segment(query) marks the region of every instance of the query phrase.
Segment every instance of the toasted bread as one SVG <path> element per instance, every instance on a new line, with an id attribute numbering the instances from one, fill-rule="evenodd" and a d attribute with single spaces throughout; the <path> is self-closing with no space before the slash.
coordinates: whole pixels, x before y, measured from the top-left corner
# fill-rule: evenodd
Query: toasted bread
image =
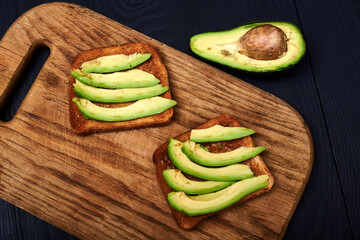
<path id="1" fill-rule="evenodd" d="M 153 159 L 156 166 L 156 172 L 157 178 L 166 200 L 167 202 L 167 194 L 173 191 L 166 183 L 162 174 L 163 170 L 168 169 L 176 168 L 171 161 L 168 155 L 167 146 L 168 148 L 168 143 L 164 143 L 154 152 Z M 270 190 L 275 182 L 273 177 L 260 155 L 256 156 L 241 163 L 248 164 L 256 176 L 265 174 L 269 176 L 268 182 L 268 186 L 252 193 L 248 195 L 233 205 L 222 210 L 221 211 L 239 204 L 249 199 L 257 196 Z M 201 143 L 211 151 L 217 153 L 230 151 L 242 146 L 253 147 L 255 146 L 250 136 L 249 136 L 229 141 L 224 141 L 212 143 Z M 198 216 L 189 216 L 174 209 L 169 204 L 169 206 L 178 225 L 184 229 L 192 229 L 204 219 L 216 213 L 212 213 Z M 230 115 L 222 115 L 207 122 L 199 126 L 198 129 L 208 128 L 215 125 L 219 125 L 231 127 L 241 127 L 236 118 Z M 189 140 L 191 131 L 186 132 L 174 138 L 180 141 L 184 141 Z M 188 176 L 190 178 L 195 179 L 194 177 Z"/>
<path id="2" fill-rule="evenodd" d="M 73 101 L 72 100 L 76 95 L 74 91 L 73 83 L 75 83 L 74 77 L 70 75 L 69 80 L 68 94 L 69 98 L 69 112 L 71 127 L 73 132 L 80 135 L 87 135 L 92 133 L 101 132 L 122 130 L 152 126 L 159 126 L 169 123 L 173 115 L 173 109 L 171 108 L 159 114 L 127 121 L 117 122 L 105 122 L 88 119 L 86 120 Z M 82 63 L 88 61 L 104 56 L 118 54 L 122 54 L 129 55 L 135 53 L 151 53 L 151 58 L 135 68 L 145 71 L 154 75 L 160 80 L 160 84 L 169 87 L 169 83 L 167 71 L 163 63 L 160 55 L 156 49 L 150 45 L 142 43 L 129 43 L 123 45 L 92 49 L 81 53 L 76 57 L 72 64 L 72 70 L 79 69 Z M 129 105 L 134 102 L 130 102 L 128 103 L 120 103 L 106 104 L 96 103 L 97 105 L 105 107 L 120 107 Z M 161 97 L 171 99 L 171 95 L 170 90 L 161 95 Z"/>

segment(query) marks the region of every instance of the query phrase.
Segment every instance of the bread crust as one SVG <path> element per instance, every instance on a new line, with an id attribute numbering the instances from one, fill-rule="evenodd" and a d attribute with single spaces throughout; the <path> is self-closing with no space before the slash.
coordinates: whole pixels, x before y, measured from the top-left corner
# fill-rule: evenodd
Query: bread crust
<path id="1" fill-rule="evenodd" d="M 74 77 L 70 73 L 68 92 L 69 112 L 71 128 L 74 133 L 81 135 L 87 135 L 92 133 L 114 131 L 145 127 L 154 126 L 161 126 L 169 123 L 173 115 L 173 107 L 159 114 L 154 115 L 137 119 L 119 122 L 107 122 L 85 119 L 80 111 L 72 100 L 76 95 L 74 91 L 73 84 L 75 81 Z M 122 45 L 100 48 L 90 49 L 79 54 L 74 60 L 72 64 L 72 70 L 79 69 L 82 63 L 88 61 L 104 56 L 118 54 L 122 54 L 129 55 L 135 53 L 151 53 L 151 58 L 134 68 L 145 71 L 154 75 L 160 80 L 160 84 L 167 86 L 170 90 L 159 96 L 166 98 L 171 99 L 171 96 L 167 71 L 159 53 L 153 46 L 143 43 L 128 43 Z M 111 103 L 113 104 L 96 103 L 97 105 L 105 107 L 121 107 L 129 105 L 134 102 L 130 102 L 128 103 Z"/>
<path id="2" fill-rule="evenodd" d="M 153 153 L 153 160 L 156 167 L 156 173 L 157 179 L 167 202 L 167 194 L 173 191 L 167 184 L 164 179 L 162 174 L 163 170 L 176 168 L 171 161 L 168 155 L 167 146 L 168 148 L 168 143 L 164 143 Z M 251 198 L 253 198 L 270 190 L 274 184 L 274 178 L 270 171 L 263 160 L 260 155 L 256 156 L 241 163 L 248 164 L 256 176 L 265 174 L 269 176 L 268 182 L 268 186 L 252 193 L 248 195 L 236 203 L 220 211 L 223 211 L 231 207 L 233 207 Z M 241 146 L 254 147 L 255 146 L 251 137 L 247 136 L 242 138 L 229 141 L 223 141 L 212 143 L 201 143 L 205 146 L 212 152 L 219 153 L 233 150 Z M 193 228 L 204 219 L 218 212 L 196 216 L 189 216 L 174 209 L 169 205 L 170 208 L 177 223 L 181 228 L 189 230 Z M 222 115 L 213 119 L 212 119 L 196 128 L 199 129 L 208 128 L 215 125 L 219 125 L 231 127 L 241 127 L 241 126 L 235 117 L 230 115 Z M 191 131 L 189 131 L 174 138 L 182 142 L 189 140 Z M 188 178 L 197 179 L 193 177 L 185 174 Z"/>

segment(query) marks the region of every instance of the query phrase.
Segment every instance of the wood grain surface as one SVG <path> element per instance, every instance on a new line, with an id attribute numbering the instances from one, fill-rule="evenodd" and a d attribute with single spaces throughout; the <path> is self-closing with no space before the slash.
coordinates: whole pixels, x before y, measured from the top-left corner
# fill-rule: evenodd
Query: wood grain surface
<path id="1" fill-rule="evenodd" d="M 39 6 L 27 12 L 12 25 L 0 42 L 0 106 L 4 103 L 32 49 L 46 44 L 52 52 L 12 121 L 0 123 L 0 197 L 9 202 L 80 238 L 89 239 L 141 238 L 173 239 L 214 238 L 275 239 L 282 238 L 310 175 L 313 158 L 313 148 L 311 135 L 302 117 L 288 104 L 272 95 L 116 22 L 80 6 L 62 3 L 53 3 Z M 152 156 L 156 148 L 168 138 L 182 133 L 222 114 L 236 115 L 242 125 L 253 129 L 257 132 L 253 137 L 255 144 L 264 146 L 268 149 L 262 156 L 274 176 L 276 184 L 269 193 L 207 219 L 192 231 L 181 230 L 176 224 L 162 195 L 156 179 Z M 162 56 L 169 75 L 170 86 L 173 97 L 178 103 L 174 110 L 173 120 L 168 126 L 98 134 L 85 137 L 78 136 L 71 132 L 68 113 L 67 87 L 72 61 L 80 52 L 93 48 L 122 44 L 129 42 L 144 42 L 155 46 Z"/>

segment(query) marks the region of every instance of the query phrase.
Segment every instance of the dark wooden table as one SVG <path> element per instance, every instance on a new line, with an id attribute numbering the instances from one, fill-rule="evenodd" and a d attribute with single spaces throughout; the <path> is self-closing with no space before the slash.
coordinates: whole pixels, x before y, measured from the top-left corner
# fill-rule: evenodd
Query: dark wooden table
<path id="1" fill-rule="evenodd" d="M 313 137 L 315 153 L 313 168 L 308 184 L 285 234 L 284 239 L 360 239 L 360 155 L 358 139 L 360 135 L 359 125 L 360 111 L 360 27 L 360 1 L 296 0 L 292 1 L 280 0 L 275 1 L 259 0 L 246 1 L 226 0 L 173 1 L 175 0 L 141 1 L 130 0 L 122 1 L 87 1 L 70 1 L 91 9 L 188 54 L 193 55 L 188 47 L 189 37 L 200 32 L 226 30 L 251 21 L 272 20 L 289 21 L 301 27 L 307 46 L 307 52 L 300 64 L 285 72 L 266 76 L 249 74 L 214 65 L 216 67 L 273 94 L 289 103 L 302 115 L 308 125 Z M 0 199 L 0 239 L 72 239 L 76 238 Z M 41 63 L 49 54 L 48 50 L 41 50 L 36 55 L 34 61 L 11 102 L 0 114 L 0 119 L 6 121 L 15 113 L 38 71 L 41 67 Z M 0 36 L 2 37 L 10 25 L 23 13 L 33 7 L 48 1 L 0 0 Z"/>

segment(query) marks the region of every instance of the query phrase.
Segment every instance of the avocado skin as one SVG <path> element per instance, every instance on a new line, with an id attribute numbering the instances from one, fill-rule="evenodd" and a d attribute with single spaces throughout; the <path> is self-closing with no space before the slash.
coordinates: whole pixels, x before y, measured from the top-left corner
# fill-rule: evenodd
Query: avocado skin
<path id="1" fill-rule="evenodd" d="M 118 80 L 121 78 L 118 75 L 121 73 L 112 73 L 104 75 L 100 74 L 86 73 L 82 72 L 80 69 L 76 69 L 71 72 L 71 74 L 74 78 L 85 84 L 96 87 L 116 89 L 121 88 L 131 88 L 146 87 L 150 87 L 160 83 L 160 80 L 150 73 L 144 72 L 138 69 L 133 69 L 126 72 L 121 72 L 122 76 L 131 72 L 133 73 L 135 72 L 139 74 L 134 74 L 131 76 L 127 76 L 132 79 L 121 79 L 121 81 L 110 81 L 107 79 L 103 79 L 101 80 L 97 79 L 99 75 L 100 77 L 108 76 L 106 77 L 112 76 Z M 134 79 L 134 75 L 139 77 L 141 80 Z M 145 76 L 140 75 L 140 73 L 147 75 Z"/>
<path id="2" fill-rule="evenodd" d="M 176 169 L 167 169 L 163 171 L 163 176 L 166 182 L 173 190 L 178 191 L 182 191 L 186 193 L 187 194 L 202 194 L 214 192 L 220 190 L 229 186 L 235 182 L 233 181 L 196 181 L 188 179 L 182 174 L 180 170 Z"/>
<path id="3" fill-rule="evenodd" d="M 209 128 L 201 129 L 195 129 L 191 130 L 190 140 L 194 141 L 195 142 L 211 142 L 226 141 L 240 138 L 251 135 L 252 134 L 256 132 L 252 129 L 248 129 L 243 127 L 224 127 L 220 125 L 216 125 Z"/>
<path id="4" fill-rule="evenodd" d="M 201 215 L 216 212 L 232 205 L 241 200 L 241 199 L 249 194 L 265 187 L 269 184 L 267 182 L 268 176 L 266 175 L 262 175 L 240 181 L 239 181 L 226 188 L 214 193 L 209 193 L 205 195 L 209 200 L 204 199 L 200 199 L 203 195 L 199 195 L 199 201 L 196 196 L 190 198 L 183 192 L 170 192 L 168 195 L 168 201 L 171 206 L 176 210 L 186 214 L 186 215 L 193 216 Z M 212 197 L 213 194 L 216 197 Z"/>
<path id="5" fill-rule="evenodd" d="M 183 143 L 182 150 L 185 155 L 190 159 L 195 162 L 202 165 L 215 167 L 216 166 L 224 166 L 241 162 L 246 160 L 259 154 L 267 148 L 263 147 L 241 147 L 236 149 L 232 151 L 221 153 L 212 153 L 205 150 L 198 144 L 192 141 L 187 141 Z"/>
<path id="6" fill-rule="evenodd" d="M 143 99 L 160 95 L 167 91 L 168 87 L 160 85 L 156 85 L 151 87 L 141 88 L 114 89 L 101 89 L 84 84 L 77 80 L 74 86 L 74 91 L 79 97 L 87 99 L 91 101 L 106 103 L 113 103 L 128 102 Z"/>
<path id="7" fill-rule="evenodd" d="M 151 53 L 134 53 L 137 54 L 135 58 L 131 60 L 127 59 L 129 60 L 122 62 L 111 61 L 111 63 L 109 64 L 103 64 L 103 62 L 105 62 L 100 59 L 105 59 L 107 57 L 111 57 L 115 55 L 113 55 L 101 57 L 97 59 L 91 60 L 93 61 L 84 62 L 81 67 L 81 70 L 86 73 L 107 73 L 125 70 L 133 68 L 141 64 L 146 61 L 151 57 Z M 133 53 L 132 55 L 128 55 L 130 56 L 134 55 Z M 124 55 L 122 54 L 117 54 L 120 55 Z"/>
<path id="8" fill-rule="evenodd" d="M 248 165 L 240 164 L 235 164 L 223 167 L 218 168 L 214 168 L 204 167 L 193 162 L 184 154 L 181 150 L 183 143 L 175 139 L 169 138 L 168 153 L 169 157 L 175 166 L 185 173 L 203 179 L 207 180 L 222 181 L 232 181 L 244 179 L 253 177 L 255 173 L 253 173 Z"/>
<path id="9" fill-rule="evenodd" d="M 157 114 L 163 112 L 177 104 L 176 101 L 165 98 L 159 97 L 155 97 L 144 99 L 139 100 L 132 104 L 125 107 L 115 108 L 107 108 L 98 106 L 86 99 L 76 97 L 71 100 L 76 104 L 78 108 L 85 118 L 90 119 L 101 121 L 110 121 L 108 122 L 123 121 L 130 120 L 148 116 Z"/>
<path id="10" fill-rule="evenodd" d="M 224 66 L 243 71 L 247 72 L 264 74 L 267 73 L 273 73 L 285 70 L 290 68 L 296 64 L 302 59 L 305 54 L 306 49 L 306 45 L 304 39 L 300 30 L 297 26 L 289 22 L 281 21 L 275 22 L 251 22 L 232 29 L 223 31 L 215 32 L 208 32 L 202 33 L 195 35 L 190 38 L 190 47 L 191 51 L 202 59 L 217 63 Z M 277 66 L 269 67 L 254 67 L 250 64 L 240 64 L 235 61 L 231 62 L 221 60 L 221 58 L 215 57 L 208 54 L 204 51 L 199 51 L 196 47 L 195 41 L 199 38 L 202 38 L 210 35 L 219 34 L 235 33 L 241 29 L 247 29 L 249 30 L 253 28 L 265 24 L 270 24 L 276 26 L 279 24 L 285 24 L 289 26 L 298 34 L 299 44 L 297 47 L 300 51 L 296 58 L 286 63 Z M 261 60 L 264 61 L 275 61 L 273 60 Z M 243 35 L 239 35 L 239 38 Z"/>

